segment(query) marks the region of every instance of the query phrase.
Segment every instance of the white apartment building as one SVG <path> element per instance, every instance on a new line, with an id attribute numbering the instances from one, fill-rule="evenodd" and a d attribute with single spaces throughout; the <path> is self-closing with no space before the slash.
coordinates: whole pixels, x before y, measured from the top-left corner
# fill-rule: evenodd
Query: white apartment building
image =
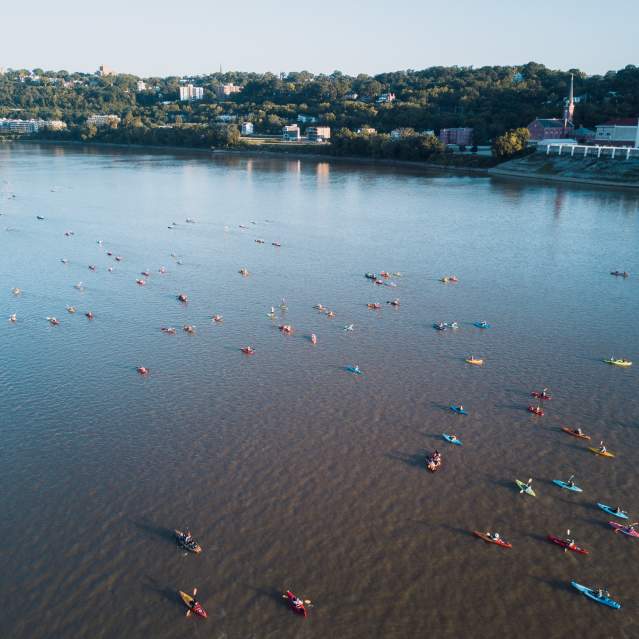
<path id="1" fill-rule="evenodd" d="M 41 120 L 32 119 L 28 120 L 0 118 L 0 132 L 20 134 L 29 134 L 36 133 L 42 129 L 61 130 L 67 127 L 65 122 L 58 120 Z"/>
<path id="2" fill-rule="evenodd" d="M 92 125 L 97 127 L 108 126 L 113 123 L 117 126 L 120 122 L 120 117 L 116 115 L 112 114 L 106 115 L 92 115 L 87 118 L 86 125 Z"/>
<path id="3" fill-rule="evenodd" d="M 180 101 L 188 101 L 203 100 L 203 87 L 196 87 L 191 84 L 187 84 L 189 85 L 179 87 L 179 97 Z"/>

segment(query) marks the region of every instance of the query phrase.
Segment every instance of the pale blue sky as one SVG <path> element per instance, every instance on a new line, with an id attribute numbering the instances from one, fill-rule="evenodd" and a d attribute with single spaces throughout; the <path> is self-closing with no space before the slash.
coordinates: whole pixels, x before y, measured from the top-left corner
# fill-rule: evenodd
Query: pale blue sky
<path id="1" fill-rule="evenodd" d="M 274 72 L 300 70 L 329 73 L 336 69 L 350 74 L 369 73 L 437 65 L 516 65 L 533 60 L 554 68 L 579 68 L 592 75 L 639 62 L 639 48 L 636 37 L 639 21 L 639 0 L 618 0 L 607 5 L 599 0 L 529 1 L 517 0 L 372 0 L 365 2 L 349 0 L 243 0 L 189 0 L 166 2 L 162 0 L 59 0 L 32 0 L 28 2 L 5 2 L 0 12 L 0 67 L 59 69 L 93 71 L 103 62 L 116 70 L 141 75 L 201 74 L 219 69 Z"/>

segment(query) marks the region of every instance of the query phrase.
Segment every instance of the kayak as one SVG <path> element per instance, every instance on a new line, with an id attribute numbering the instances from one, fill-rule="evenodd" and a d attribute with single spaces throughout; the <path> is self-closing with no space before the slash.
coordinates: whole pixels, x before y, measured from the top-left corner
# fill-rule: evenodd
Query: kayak
<path id="1" fill-rule="evenodd" d="M 449 406 L 450 410 L 458 414 L 463 415 L 468 415 L 468 412 L 464 409 L 460 407 L 456 406 Z"/>
<path id="2" fill-rule="evenodd" d="M 635 530 L 636 529 L 630 530 L 630 526 L 624 526 L 615 522 L 609 521 L 609 525 L 613 527 L 615 533 L 622 533 L 631 537 L 639 538 L 639 531 Z"/>
<path id="3" fill-rule="evenodd" d="M 617 517 L 623 519 L 629 519 L 629 518 L 626 512 L 617 513 L 615 509 L 602 503 L 597 502 L 597 506 L 605 512 L 609 514 Z"/>
<path id="4" fill-rule="evenodd" d="M 447 325 L 443 323 L 439 324 L 435 323 L 433 326 L 436 330 L 443 331 L 447 330 Z"/>
<path id="5" fill-rule="evenodd" d="M 587 440 L 591 440 L 591 436 L 587 435 L 583 433 L 578 433 L 574 430 L 567 427 L 562 427 L 562 429 L 561 430 L 575 437 Z"/>
<path id="6" fill-rule="evenodd" d="M 505 542 L 501 538 L 497 539 L 493 539 L 489 534 L 482 532 L 477 531 L 473 531 L 473 534 L 477 537 L 489 543 L 492 543 L 505 548 L 512 548 L 512 544 Z"/>
<path id="7" fill-rule="evenodd" d="M 627 360 L 623 359 L 605 359 L 604 362 L 613 365 L 623 367 L 628 367 L 632 366 L 632 361 Z"/>
<path id="8" fill-rule="evenodd" d="M 576 552 L 579 554 L 589 554 L 589 551 L 575 545 L 573 542 L 572 546 L 569 541 L 557 537 L 552 535 L 548 535 L 548 540 L 556 544 L 561 546 L 566 549 Z"/>
<path id="9" fill-rule="evenodd" d="M 536 497 L 536 494 L 532 487 L 527 486 L 527 484 L 517 479 L 516 478 L 515 482 L 521 492 L 525 493 L 531 496 Z"/>
<path id="10" fill-rule="evenodd" d="M 361 370 L 358 368 L 354 366 L 347 366 L 346 369 L 349 372 L 354 374 L 361 375 L 363 374 Z"/>
<path id="11" fill-rule="evenodd" d="M 629 273 L 625 271 L 624 272 L 618 271 L 614 271 L 610 273 L 611 275 L 625 277 L 623 278 L 629 277 Z"/>
<path id="12" fill-rule="evenodd" d="M 598 596 L 597 591 L 582 585 L 574 581 L 571 581 L 571 585 L 578 590 L 591 599 L 597 602 L 610 607 L 614 609 L 621 609 L 621 604 L 620 604 L 609 597 L 605 595 L 601 597 Z"/>
<path id="13" fill-rule="evenodd" d="M 184 532 L 176 529 L 174 532 L 177 538 L 177 542 L 180 546 L 193 553 L 198 554 L 202 552 L 201 546 L 193 539 L 186 544 L 184 540 L 186 536 Z"/>
<path id="14" fill-rule="evenodd" d="M 475 322 L 472 324 L 476 327 L 484 329 L 489 328 L 490 328 L 490 324 L 489 324 L 485 322 Z"/>
<path id="15" fill-rule="evenodd" d="M 539 407 L 538 407 L 530 405 L 527 408 L 528 412 L 530 412 L 538 416 L 543 416 L 544 414 L 544 410 Z"/>
<path id="16" fill-rule="evenodd" d="M 452 444 L 454 444 L 460 446 L 462 445 L 462 442 L 457 438 L 448 434 L 445 433 L 442 435 L 445 440 Z"/>
<path id="17" fill-rule="evenodd" d="M 292 611 L 305 617 L 307 616 L 307 612 L 305 606 L 290 590 L 286 590 L 285 596 L 290 607 Z"/>
<path id="18" fill-rule="evenodd" d="M 426 457 L 426 467 L 429 471 L 434 473 L 440 468 L 442 464 L 442 460 L 441 455 L 437 455 L 434 453 Z"/>
<path id="19" fill-rule="evenodd" d="M 183 591 L 178 591 L 179 594 L 182 600 L 189 610 L 190 610 L 195 614 L 203 618 L 208 618 L 208 613 L 198 601 L 193 606 L 194 598 Z"/>
<path id="20" fill-rule="evenodd" d="M 552 396 L 545 394 L 542 392 L 536 391 L 531 392 L 531 397 L 546 401 L 552 400 Z"/>
<path id="21" fill-rule="evenodd" d="M 614 458 L 615 454 L 609 451 L 601 452 L 598 448 L 590 447 L 587 449 L 589 450 L 595 454 L 606 457 Z"/>
<path id="22" fill-rule="evenodd" d="M 561 487 L 574 492 L 583 492 L 583 489 L 575 485 L 570 486 L 568 483 L 560 480 L 553 480 L 553 483 Z"/>
<path id="23" fill-rule="evenodd" d="M 468 358 L 464 360 L 466 361 L 465 362 L 469 364 L 479 366 L 483 365 L 484 361 L 483 359 L 479 358 Z"/>

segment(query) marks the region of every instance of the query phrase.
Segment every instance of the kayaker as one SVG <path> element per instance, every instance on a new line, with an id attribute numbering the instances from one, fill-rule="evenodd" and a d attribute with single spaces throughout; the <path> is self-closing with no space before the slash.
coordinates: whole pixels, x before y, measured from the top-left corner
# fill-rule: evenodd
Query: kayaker
<path id="1" fill-rule="evenodd" d="M 602 453 L 606 453 L 607 451 L 603 441 L 604 440 L 600 441 L 600 445 L 599 452 Z"/>
<path id="2" fill-rule="evenodd" d="M 575 485 L 573 480 L 574 476 L 575 475 L 571 475 L 571 476 L 566 483 L 571 488 L 573 488 Z"/>
<path id="3" fill-rule="evenodd" d="M 619 515 L 622 514 L 626 514 L 625 511 L 622 510 L 621 507 L 617 506 L 617 508 L 615 510 L 615 514 Z"/>
<path id="4" fill-rule="evenodd" d="M 578 435 L 583 435 L 583 432 L 581 428 L 579 426 L 574 432 Z"/>
<path id="5" fill-rule="evenodd" d="M 357 373 L 361 373 L 360 369 L 358 365 L 354 365 L 353 368 L 353 372 Z"/>
<path id="6" fill-rule="evenodd" d="M 463 411 L 464 409 L 463 405 L 460 404 L 458 408 L 459 412 Z"/>
<path id="7" fill-rule="evenodd" d="M 488 532 L 487 531 L 487 535 L 493 540 L 496 541 L 500 540 L 500 534 L 497 532 L 492 533 Z"/>
<path id="8" fill-rule="evenodd" d="M 186 544 L 190 544 L 193 540 L 192 534 L 189 528 L 184 533 L 183 538 L 183 542 Z"/>
<path id="9" fill-rule="evenodd" d="M 525 490 L 527 490 L 527 491 L 531 489 L 531 485 L 533 480 L 531 479 L 533 478 L 529 478 L 527 483 L 525 485 Z"/>

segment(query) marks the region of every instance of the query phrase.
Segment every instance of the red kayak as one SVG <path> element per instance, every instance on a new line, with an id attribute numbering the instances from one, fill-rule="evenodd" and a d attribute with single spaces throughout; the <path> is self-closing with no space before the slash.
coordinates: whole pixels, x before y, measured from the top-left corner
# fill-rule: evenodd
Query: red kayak
<path id="1" fill-rule="evenodd" d="M 542 392 L 537 391 L 533 391 L 530 396 L 538 399 L 547 401 L 552 400 L 552 396 L 549 395 Z"/>
<path id="2" fill-rule="evenodd" d="M 576 552 L 580 554 L 589 554 L 589 551 L 577 546 L 576 544 L 572 544 L 567 540 L 556 537 L 552 535 L 548 535 L 548 540 L 566 549 Z"/>
<path id="3" fill-rule="evenodd" d="M 198 602 L 195 598 L 197 591 L 195 588 L 193 596 L 190 595 L 182 591 L 178 591 L 181 599 L 188 608 L 187 613 L 187 617 L 191 612 L 203 618 L 207 618 L 208 614 L 199 601 Z"/>
<path id="4" fill-rule="evenodd" d="M 506 542 L 500 538 L 496 539 L 492 537 L 487 533 L 477 531 L 473 531 L 473 534 L 477 537 L 489 543 L 495 544 L 502 547 L 507 548 L 512 548 L 512 544 Z"/>
<path id="5" fill-rule="evenodd" d="M 292 611 L 305 617 L 307 616 L 307 612 L 304 604 L 301 599 L 297 598 L 290 590 L 286 590 L 285 596 Z"/>
<path id="6" fill-rule="evenodd" d="M 529 405 L 527 409 L 530 412 L 538 416 L 542 416 L 544 415 L 544 411 L 540 407 Z"/>

